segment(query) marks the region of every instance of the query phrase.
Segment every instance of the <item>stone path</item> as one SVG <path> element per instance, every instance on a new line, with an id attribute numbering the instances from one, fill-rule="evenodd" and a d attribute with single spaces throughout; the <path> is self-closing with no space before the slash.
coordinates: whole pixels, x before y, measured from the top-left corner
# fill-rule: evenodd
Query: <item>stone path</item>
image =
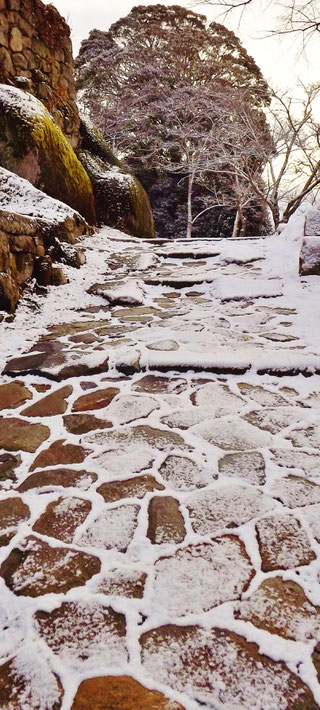
<path id="1" fill-rule="evenodd" d="M 0 705 L 4 710 L 152 710 L 200 710 L 313 710 L 320 707 L 320 458 L 320 357 L 312 337 L 306 338 L 298 298 L 288 292 L 285 278 L 271 270 L 267 240 L 142 243 L 110 230 L 85 241 L 87 264 L 72 283 L 35 302 L 38 326 L 32 322 L 28 293 L 13 323 L 1 323 L 1 333 L 7 337 L 7 353 L 14 351 L 19 334 L 26 332 L 16 357 L 5 357 L 0 395 Z M 30 328 L 22 328 L 28 314 Z"/>

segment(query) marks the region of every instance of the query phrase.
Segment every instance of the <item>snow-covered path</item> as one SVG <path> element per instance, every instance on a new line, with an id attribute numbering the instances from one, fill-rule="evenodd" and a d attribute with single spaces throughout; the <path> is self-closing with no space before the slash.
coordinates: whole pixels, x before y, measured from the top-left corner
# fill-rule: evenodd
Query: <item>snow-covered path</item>
<path id="1" fill-rule="evenodd" d="M 230 710 L 311 710 L 320 707 L 320 516 L 320 332 L 317 276 L 300 280 L 297 275 L 298 241 L 283 236 L 273 239 L 142 242 L 107 228 L 85 241 L 87 264 L 78 272 L 66 268 L 70 283 L 36 299 L 26 294 L 14 321 L 0 323 L 2 384 L 0 388 L 0 611 L 0 707 L 9 710 L 92 710 L 195 709 Z"/>

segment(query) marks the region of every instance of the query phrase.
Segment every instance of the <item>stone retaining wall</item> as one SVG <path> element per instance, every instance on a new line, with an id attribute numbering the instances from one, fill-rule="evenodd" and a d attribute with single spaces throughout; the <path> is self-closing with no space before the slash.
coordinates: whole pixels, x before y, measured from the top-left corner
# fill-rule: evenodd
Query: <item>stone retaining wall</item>
<path id="1" fill-rule="evenodd" d="M 0 0 L 0 82 L 26 88 L 44 103 L 69 140 L 73 148 L 77 148 L 79 141 L 79 116 L 75 101 L 76 91 L 74 77 L 74 67 L 69 26 L 52 5 L 45 5 L 39 0 Z"/>

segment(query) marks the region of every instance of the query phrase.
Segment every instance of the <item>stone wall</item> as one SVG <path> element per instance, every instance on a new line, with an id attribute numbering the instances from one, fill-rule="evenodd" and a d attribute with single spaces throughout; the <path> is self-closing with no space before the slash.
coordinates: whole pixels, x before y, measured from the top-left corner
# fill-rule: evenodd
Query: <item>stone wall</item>
<path id="1" fill-rule="evenodd" d="M 67 137 L 73 148 L 77 148 L 79 141 L 79 116 L 75 101 L 76 91 L 74 77 L 74 67 L 69 26 L 52 5 L 45 5 L 39 0 L 0 0 L 0 83 L 11 84 L 28 90 L 43 102 Z"/>

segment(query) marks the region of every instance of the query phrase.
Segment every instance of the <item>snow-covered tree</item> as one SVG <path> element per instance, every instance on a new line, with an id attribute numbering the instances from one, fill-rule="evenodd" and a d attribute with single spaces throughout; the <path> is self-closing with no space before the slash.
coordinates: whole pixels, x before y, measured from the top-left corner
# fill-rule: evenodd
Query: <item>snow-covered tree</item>
<path id="1" fill-rule="evenodd" d="M 116 23 L 105 33 L 94 31 L 82 45 L 77 62 L 81 99 L 94 121 L 115 149 L 124 159 L 134 155 L 135 164 L 156 168 L 160 173 L 175 172 L 188 182 L 188 235 L 197 216 L 192 214 L 193 185 L 213 186 L 218 145 L 230 121 L 230 96 L 242 95 L 245 87 L 247 110 L 252 113 L 252 120 L 259 124 L 261 141 L 267 131 L 262 109 L 269 101 L 268 87 L 254 61 L 247 53 L 234 33 L 221 25 L 213 23 L 207 27 L 205 17 L 179 6 L 156 5 L 147 7 L 141 6 L 134 8 L 129 15 Z M 231 180 L 228 187 L 231 193 L 235 181 Z M 205 205 L 199 212 L 209 211 L 209 206 Z"/>

